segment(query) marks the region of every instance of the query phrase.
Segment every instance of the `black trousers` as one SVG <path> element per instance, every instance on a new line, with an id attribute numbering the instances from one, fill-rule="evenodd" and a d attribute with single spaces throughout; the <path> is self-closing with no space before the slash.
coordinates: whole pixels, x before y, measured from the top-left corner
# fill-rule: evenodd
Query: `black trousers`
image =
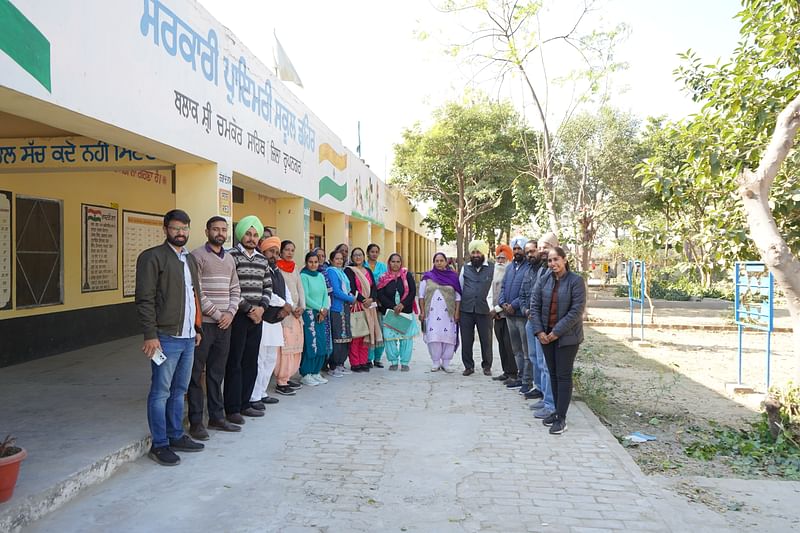
<path id="1" fill-rule="evenodd" d="M 220 329 L 216 323 L 203 323 L 201 344 L 195 349 L 195 357 L 191 377 L 188 388 L 188 416 L 191 424 L 202 423 L 203 417 L 204 399 L 202 374 L 205 369 L 205 379 L 208 410 L 210 420 L 219 420 L 224 418 L 224 407 L 222 395 L 222 383 L 225 376 L 226 365 L 230 348 L 231 330 L 230 326 L 226 329 Z"/>
<path id="2" fill-rule="evenodd" d="M 551 386 L 556 409 L 556 413 L 560 419 L 565 420 L 566 416 L 571 400 L 573 385 L 572 373 L 579 345 L 558 346 L 558 340 L 551 343 L 542 345 L 543 350 L 546 362 L 550 375 Z"/>
<path id="3" fill-rule="evenodd" d="M 499 354 L 503 373 L 511 377 L 517 378 L 518 371 L 514 354 L 510 338 L 506 319 L 493 320 L 494 333 L 498 342 Z"/>
<path id="4" fill-rule="evenodd" d="M 257 376 L 258 356 L 261 338 L 262 324 L 254 324 L 246 314 L 239 312 L 235 315 L 231 328 L 230 349 L 225 370 L 224 389 L 224 409 L 226 414 L 236 414 L 248 407 Z"/>
<path id="5" fill-rule="evenodd" d="M 490 318 L 488 314 L 471 313 L 461 311 L 459 324 L 461 333 L 462 361 L 466 368 L 474 368 L 475 364 L 473 354 L 473 349 L 475 328 L 477 328 L 481 349 L 481 355 L 482 359 L 481 366 L 485 369 L 491 369 L 493 359 Z"/>

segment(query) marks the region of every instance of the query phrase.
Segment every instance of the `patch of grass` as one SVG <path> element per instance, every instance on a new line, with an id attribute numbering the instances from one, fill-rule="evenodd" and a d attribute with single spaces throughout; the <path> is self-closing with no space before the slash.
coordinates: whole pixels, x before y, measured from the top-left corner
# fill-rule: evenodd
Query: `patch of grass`
<path id="1" fill-rule="evenodd" d="M 600 417 L 607 418 L 609 413 L 609 405 L 608 388 L 613 386 L 612 381 L 600 368 L 595 353 L 589 350 L 585 350 L 581 355 L 580 365 L 576 365 L 573 372 L 573 379 L 579 398 L 586 403 L 591 410 Z"/>
<path id="2" fill-rule="evenodd" d="M 684 448 L 686 455 L 693 458 L 710 461 L 718 457 L 726 458 L 728 463 L 735 472 L 746 476 L 763 475 L 775 476 L 792 480 L 800 480 L 800 451 L 795 442 L 782 433 L 773 440 L 765 413 L 761 418 L 747 429 L 736 429 L 712 424 L 711 432 L 705 432 Z"/>

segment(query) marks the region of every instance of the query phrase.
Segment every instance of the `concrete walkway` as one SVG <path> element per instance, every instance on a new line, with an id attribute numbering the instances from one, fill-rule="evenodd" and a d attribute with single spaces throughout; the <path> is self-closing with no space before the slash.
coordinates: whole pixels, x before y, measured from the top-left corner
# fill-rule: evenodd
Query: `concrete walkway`
<path id="1" fill-rule="evenodd" d="M 175 468 L 159 467 L 145 457 L 123 464 L 108 481 L 85 490 L 67 504 L 25 529 L 31 531 L 196 531 L 200 530 L 309 532 L 392 531 L 446 532 L 483 531 L 725 531 L 725 525 L 716 514 L 688 504 L 648 480 L 593 414 L 582 403 L 572 406 L 568 432 L 554 437 L 532 416 L 521 396 L 478 374 L 465 378 L 459 374 L 430 373 L 425 347 L 418 341 L 409 374 L 376 369 L 368 374 L 353 374 L 319 387 L 307 388 L 269 408 L 266 418 L 249 420 L 240 434 L 213 433 L 204 453 L 182 455 L 182 464 Z M 113 397 L 126 396 L 136 410 L 120 412 L 101 401 L 83 417 L 94 425 L 99 412 L 107 412 L 110 419 L 125 417 L 128 438 L 143 436 L 145 380 L 138 369 L 123 379 L 139 383 L 106 391 Z M 129 340 L 126 358 L 113 360 L 129 370 L 140 367 L 135 350 L 138 341 Z M 99 386 L 111 376 L 106 370 L 96 377 Z M 90 446 L 95 435 L 91 432 L 84 441 Z"/>

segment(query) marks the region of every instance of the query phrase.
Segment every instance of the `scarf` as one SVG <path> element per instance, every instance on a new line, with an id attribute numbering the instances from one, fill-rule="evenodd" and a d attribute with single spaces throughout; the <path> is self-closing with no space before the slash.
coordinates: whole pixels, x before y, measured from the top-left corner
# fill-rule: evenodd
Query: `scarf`
<path id="1" fill-rule="evenodd" d="M 434 267 L 429 271 L 425 272 L 422 278 L 423 281 L 430 280 L 441 286 L 451 286 L 458 294 L 462 294 L 462 290 L 459 281 L 459 277 L 457 273 L 449 269 L 439 270 Z"/>
<path id="2" fill-rule="evenodd" d="M 316 277 L 314 276 L 320 275 L 320 271 L 318 270 L 312 271 L 307 268 L 308 267 L 303 267 L 302 271 L 301 269 L 301 274 L 305 274 L 309 276 Z"/>
<path id="3" fill-rule="evenodd" d="M 402 266 L 398 272 L 393 272 L 389 270 L 384 274 L 381 277 L 378 283 L 378 289 L 381 289 L 397 279 L 401 279 L 403 286 L 403 292 L 401 296 L 401 300 L 404 300 L 408 295 L 410 291 L 407 279 L 408 269 Z M 416 299 L 414 299 L 413 306 L 413 310 L 416 314 L 418 310 Z"/>
<path id="4" fill-rule="evenodd" d="M 294 272 L 296 265 L 294 261 L 290 261 L 282 259 L 278 259 L 276 262 L 277 266 L 281 270 L 285 272 L 290 273 Z"/>
<path id="5" fill-rule="evenodd" d="M 378 319 L 377 311 L 375 307 L 371 307 L 365 308 L 360 302 L 356 302 L 353 309 L 355 311 L 363 311 L 369 329 L 368 340 L 368 344 L 372 346 L 379 346 L 383 345 L 383 337 L 380 323 Z M 371 284 L 367 275 L 355 266 L 347 266 L 354 273 L 356 282 L 356 288 L 363 296 L 368 297 L 371 291 Z"/>
<path id="6" fill-rule="evenodd" d="M 344 272 L 342 268 L 331 266 L 327 269 L 332 271 L 336 274 L 340 281 L 343 292 L 350 293 L 350 285 L 349 280 Z"/>

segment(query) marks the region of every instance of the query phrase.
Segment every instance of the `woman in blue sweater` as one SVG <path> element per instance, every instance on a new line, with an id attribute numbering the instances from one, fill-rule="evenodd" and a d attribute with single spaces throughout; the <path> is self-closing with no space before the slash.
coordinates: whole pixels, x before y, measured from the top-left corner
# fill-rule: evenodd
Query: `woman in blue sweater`
<path id="1" fill-rule="evenodd" d="M 325 271 L 332 290 L 331 298 L 330 317 L 333 345 L 333 352 L 329 364 L 329 376 L 340 377 L 349 372 L 343 367 L 348 356 L 352 339 L 350 321 L 351 306 L 355 300 L 354 296 L 350 294 L 350 283 L 343 269 L 344 261 L 344 254 L 340 251 L 334 251 L 329 255 L 330 265 Z"/>

